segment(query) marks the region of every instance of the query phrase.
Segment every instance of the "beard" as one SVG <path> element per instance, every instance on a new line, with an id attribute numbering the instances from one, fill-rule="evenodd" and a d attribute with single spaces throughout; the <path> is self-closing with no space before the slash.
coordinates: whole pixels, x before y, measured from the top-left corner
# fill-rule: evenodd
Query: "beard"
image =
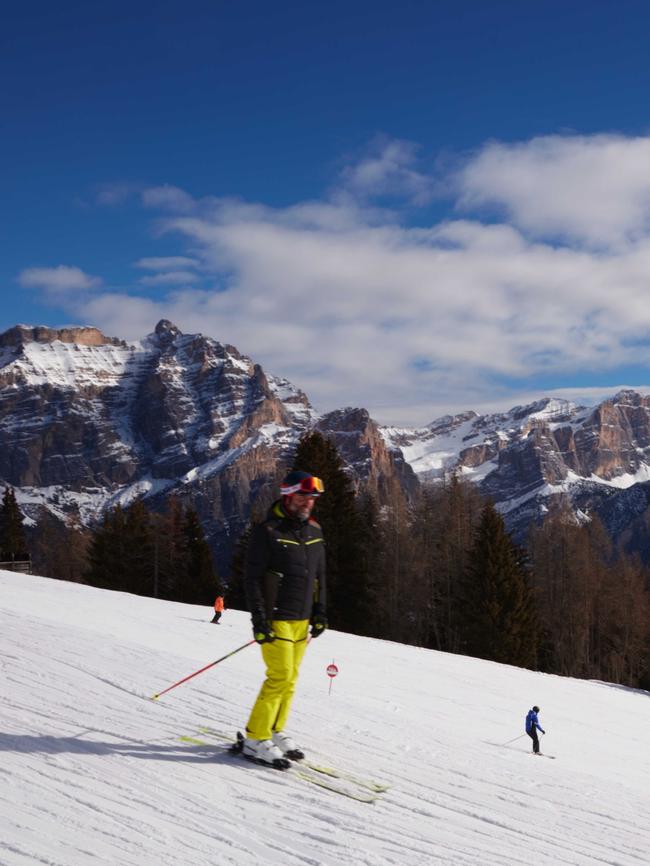
<path id="1" fill-rule="evenodd" d="M 307 520 L 311 515 L 313 508 L 313 502 L 301 502 L 299 497 L 297 495 L 289 499 L 285 506 L 287 512 L 293 517 L 300 520 Z"/>

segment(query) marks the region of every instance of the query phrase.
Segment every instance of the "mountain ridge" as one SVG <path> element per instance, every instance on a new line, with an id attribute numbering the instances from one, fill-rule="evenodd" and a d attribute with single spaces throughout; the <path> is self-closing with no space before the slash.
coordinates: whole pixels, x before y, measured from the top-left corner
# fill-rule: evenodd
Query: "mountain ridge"
<path id="1" fill-rule="evenodd" d="M 184 334 L 171 322 L 164 319 L 141 341 L 127 342 L 88 326 L 71 326 L 61 329 L 18 325 L 0 334 L 0 459 L 0 480 L 16 488 L 18 499 L 30 519 L 37 522 L 44 508 L 64 522 L 76 513 L 83 524 L 91 524 L 109 506 L 145 497 L 154 505 L 171 493 L 196 505 L 211 543 L 223 563 L 257 503 L 270 497 L 299 437 L 314 428 L 333 439 L 355 484 L 372 491 L 381 503 L 413 500 L 421 483 L 438 482 L 455 473 L 475 482 L 500 508 L 515 533 L 524 538 L 529 521 L 543 515 L 549 496 L 564 494 L 584 513 L 602 513 L 614 534 L 624 534 L 628 519 L 638 522 L 640 497 L 623 496 L 618 510 L 611 501 L 622 491 L 650 480 L 650 398 L 627 388 L 591 408 L 548 396 L 505 412 L 479 414 L 472 410 L 439 417 L 421 429 L 377 425 L 365 408 L 349 407 L 318 414 L 305 394 L 285 378 L 273 376 L 233 346 L 199 334 Z"/>

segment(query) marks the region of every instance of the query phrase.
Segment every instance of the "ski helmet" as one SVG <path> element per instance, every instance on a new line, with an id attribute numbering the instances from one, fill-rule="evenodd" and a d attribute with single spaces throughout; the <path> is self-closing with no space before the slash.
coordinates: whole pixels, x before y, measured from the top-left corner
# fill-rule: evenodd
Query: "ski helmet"
<path id="1" fill-rule="evenodd" d="M 533 706 L 533 708 L 532 708 L 535 713 L 539 713 L 540 712 L 540 708 L 537 706 Z"/>
<path id="2" fill-rule="evenodd" d="M 281 483 L 280 490 L 282 496 L 287 496 L 293 494 L 300 494 L 312 496 L 320 496 L 324 491 L 324 486 L 321 479 L 304 471 L 294 470 L 287 475 Z"/>

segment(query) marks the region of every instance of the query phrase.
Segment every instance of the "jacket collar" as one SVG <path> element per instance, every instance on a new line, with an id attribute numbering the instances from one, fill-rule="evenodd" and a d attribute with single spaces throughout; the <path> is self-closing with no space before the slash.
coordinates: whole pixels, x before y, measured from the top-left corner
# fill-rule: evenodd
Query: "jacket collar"
<path id="1" fill-rule="evenodd" d="M 269 510 L 269 517 L 276 519 L 281 519 L 290 523 L 292 527 L 297 529 L 305 526 L 308 522 L 308 520 L 302 520 L 292 516 L 287 513 L 284 507 L 281 499 L 275 501 Z"/>

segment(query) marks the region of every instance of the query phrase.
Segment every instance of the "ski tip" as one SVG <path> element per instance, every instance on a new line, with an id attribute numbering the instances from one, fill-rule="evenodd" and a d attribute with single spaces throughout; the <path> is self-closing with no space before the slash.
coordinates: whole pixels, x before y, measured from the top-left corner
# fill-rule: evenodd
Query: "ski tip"
<path id="1" fill-rule="evenodd" d="M 154 701 L 158 700 L 160 696 L 159 694 L 152 695 L 150 699 Z"/>

